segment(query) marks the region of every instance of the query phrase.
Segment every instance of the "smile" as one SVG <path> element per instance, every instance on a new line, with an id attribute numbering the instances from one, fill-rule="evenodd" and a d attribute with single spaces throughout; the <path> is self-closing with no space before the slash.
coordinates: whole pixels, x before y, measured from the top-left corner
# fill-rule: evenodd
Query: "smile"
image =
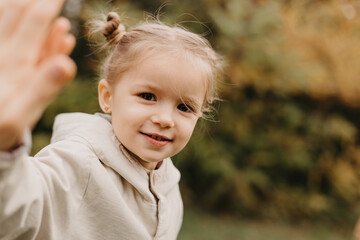
<path id="1" fill-rule="evenodd" d="M 161 147 L 166 145 L 170 142 L 172 142 L 172 140 L 164 136 L 156 134 L 149 134 L 141 132 L 140 133 L 145 136 L 148 141 L 153 145 Z"/>
<path id="2" fill-rule="evenodd" d="M 149 137 L 158 141 L 167 141 L 171 142 L 172 140 L 167 138 L 167 137 L 155 134 L 149 134 L 141 132 L 140 133 Z"/>

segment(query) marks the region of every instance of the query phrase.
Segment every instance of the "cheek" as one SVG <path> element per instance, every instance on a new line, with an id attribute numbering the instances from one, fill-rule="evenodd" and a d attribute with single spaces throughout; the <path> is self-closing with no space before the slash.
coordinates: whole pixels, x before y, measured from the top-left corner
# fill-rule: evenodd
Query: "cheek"
<path id="1" fill-rule="evenodd" d="M 188 121 L 183 121 L 179 131 L 180 135 L 181 133 L 181 138 L 183 142 L 183 146 L 184 144 L 185 146 L 190 139 L 194 130 L 198 119 L 196 118 L 197 119 L 192 119 Z"/>
<path id="2" fill-rule="evenodd" d="M 112 115 L 112 123 L 114 131 L 119 139 L 123 138 L 122 140 L 127 137 L 132 137 L 128 134 L 132 134 L 141 128 L 141 126 L 145 123 L 147 118 L 146 109 L 142 109 L 135 105 L 125 103 L 121 105 L 117 105 L 113 110 Z"/>
<path id="3" fill-rule="evenodd" d="M 121 141 L 123 141 L 125 137 L 126 138 L 129 133 L 129 131 L 128 130 L 133 128 L 134 121 L 134 117 L 126 110 L 128 109 L 122 109 L 116 108 L 118 109 L 113 109 L 112 116 L 112 126 L 117 138 Z"/>
<path id="4" fill-rule="evenodd" d="M 120 119 L 116 116 L 118 115 L 113 115 L 112 118 L 112 124 L 113 130 L 116 136 L 121 143 L 123 140 L 123 136 L 127 134 L 126 133 L 124 130 L 124 127 L 122 127 L 124 124 L 121 118 Z"/>
<path id="5" fill-rule="evenodd" d="M 138 118 L 139 112 L 135 105 L 131 103 L 132 102 L 127 99 L 117 99 L 117 103 L 113 104 L 112 110 L 112 114 L 113 122 L 118 122 L 126 125 L 130 124 Z"/>

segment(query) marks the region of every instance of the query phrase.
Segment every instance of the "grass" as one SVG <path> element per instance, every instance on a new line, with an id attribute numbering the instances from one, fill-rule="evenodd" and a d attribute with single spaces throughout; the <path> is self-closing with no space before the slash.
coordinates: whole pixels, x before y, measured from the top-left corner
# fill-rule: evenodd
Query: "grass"
<path id="1" fill-rule="evenodd" d="M 332 240 L 345 240 L 352 239 L 352 231 L 331 228 L 319 225 L 320 224 L 309 224 L 300 226 L 283 223 L 279 223 L 260 221 L 254 221 L 238 220 L 227 218 L 216 217 L 207 214 L 192 210 L 185 211 L 183 225 L 177 240 L 262 240 Z"/>

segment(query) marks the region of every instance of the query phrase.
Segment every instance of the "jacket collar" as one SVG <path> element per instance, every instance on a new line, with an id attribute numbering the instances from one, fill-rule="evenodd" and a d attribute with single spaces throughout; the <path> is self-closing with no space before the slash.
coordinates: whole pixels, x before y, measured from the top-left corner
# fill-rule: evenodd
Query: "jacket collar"
<path id="1" fill-rule="evenodd" d="M 82 113 L 66 113 L 58 115 L 55 119 L 53 130 L 52 143 L 68 139 L 74 136 L 80 137 L 88 144 L 91 151 L 95 153 L 99 160 L 105 165 L 111 168 L 119 174 L 138 190 L 146 198 L 151 198 L 153 197 L 149 188 L 149 171 L 144 168 L 137 160 L 131 157 L 121 145 L 114 133 L 111 123 L 111 115 L 97 113 L 93 115 Z M 178 184 L 180 178 L 180 174 L 173 164 L 170 158 L 166 158 L 163 162 L 160 167 L 156 170 L 151 171 L 151 175 L 155 174 L 160 181 L 156 182 L 158 194 L 165 195 Z"/>

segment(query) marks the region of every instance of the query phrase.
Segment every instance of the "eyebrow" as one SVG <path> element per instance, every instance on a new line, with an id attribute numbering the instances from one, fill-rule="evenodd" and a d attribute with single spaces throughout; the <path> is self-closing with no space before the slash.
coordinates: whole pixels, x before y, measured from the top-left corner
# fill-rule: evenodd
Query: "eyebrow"
<path id="1" fill-rule="evenodd" d="M 146 89 L 154 90 L 158 90 L 159 88 L 154 85 L 147 83 L 139 83 L 135 84 L 135 87 L 148 88 Z"/>

